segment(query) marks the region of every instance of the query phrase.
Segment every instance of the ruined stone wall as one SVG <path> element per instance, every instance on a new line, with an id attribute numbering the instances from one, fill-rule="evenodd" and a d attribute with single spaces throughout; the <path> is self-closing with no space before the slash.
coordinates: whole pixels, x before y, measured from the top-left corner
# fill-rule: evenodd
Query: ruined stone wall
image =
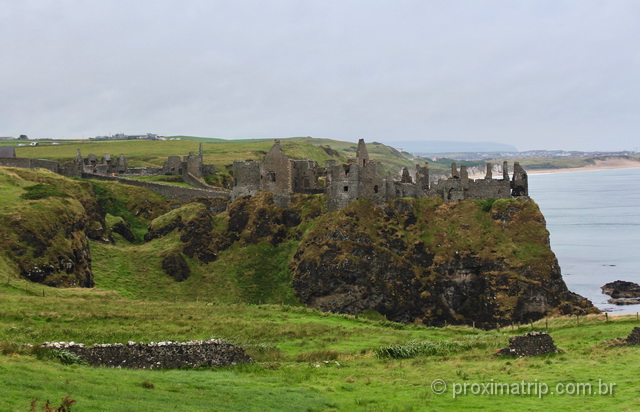
<path id="1" fill-rule="evenodd" d="M 265 156 L 264 160 L 261 165 L 261 189 L 269 192 L 275 195 L 290 195 L 293 187 L 292 180 L 292 166 L 290 158 L 285 155 L 280 146 L 279 140 L 274 145 L 271 149 Z"/>
<path id="2" fill-rule="evenodd" d="M 517 357 L 530 356 L 535 356 L 561 352 L 555 345 L 551 336 L 544 332 L 529 332 L 524 335 L 516 336 L 509 338 L 509 346 L 501 349 L 496 353 L 500 355 Z"/>
<path id="3" fill-rule="evenodd" d="M 528 196 L 528 176 L 526 172 L 520 165 L 517 161 L 514 164 L 514 171 L 511 186 L 513 196 Z"/>
<path id="4" fill-rule="evenodd" d="M 167 175 L 182 175 L 182 161 L 180 156 L 169 156 L 167 160 L 163 165 L 162 170 L 162 174 Z"/>
<path id="5" fill-rule="evenodd" d="M 181 368 L 188 367 L 192 368 L 218 366 L 226 366 L 253 361 L 242 348 L 218 339 L 212 339 L 205 341 L 171 342 L 153 342 L 149 344 L 130 342 L 126 345 L 122 344 L 97 344 L 90 347 L 71 342 L 46 342 L 43 347 L 74 353 L 93 366 L 117 367 L 151 369 Z"/>
<path id="6" fill-rule="evenodd" d="M 327 210 L 332 211 L 341 209 L 347 206 L 350 202 L 359 198 L 360 180 L 360 168 L 358 164 L 353 163 L 351 164 L 343 164 L 339 165 L 331 164 L 327 165 L 327 174 L 329 181 L 326 191 L 327 203 Z"/>
<path id="7" fill-rule="evenodd" d="M 233 164 L 233 169 L 234 185 L 231 196 L 234 200 L 241 196 L 253 196 L 260 190 L 261 184 L 261 166 L 260 162 L 252 161 L 235 161 Z"/>
<path id="8" fill-rule="evenodd" d="M 308 190 L 319 189 L 318 180 L 322 172 L 318 166 L 317 162 L 309 160 L 291 160 L 292 172 L 292 191 L 295 193 L 303 193 Z"/>
<path id="9" fill-rule="evenodd" d="M 53 172 L 58 173 L 60 166 L 58 162 L 51 161 L 39 159 L 21 158 L 10 158 L 0 158 L 0 166 L 12 167 L 29 168 L 42 168 L 47 169 Z"/>
<path id="10" fill-rule="evenodd" d="M 202 156 L 197 155 L 190 151 L 189 155 L 184 157 L 183 174 L 187 173 L 197 178 L 202 178 L 203 174 L 203 167 Z"/>
<path id="11" fill-rule="evenodd" d="M 465 193 L 465 198 L 474 199 L 487 199 L 491 198 L 496 199 L 507 199 L 511 197 L 510 182 L 496 179 L 476 179 L 470 183 L 469 190 Z"/>
<path id="12" fill-rule="evenodd" d="M 375 161 L 368 161 L 363 163 L 365 165 L 360 168 L 359 183 L 358 198 L 370 199 L 375 205 L 382 205 L 388 197 L 388 193 L 386 191 L 387 187 L 384 178 L 378 174 L 379 167 L 379 163 Z M 362 163 L 361 159 L 359 163 Z"/>
<path id="13" fill-rule="evenodd" d="M 426 196 L 429 190 L 430 183 L 429 178 L 429 170 L 428 165 L 422 166 L 416 164 L 416 196 L 419 197 Z"/>
<path id="14" fill-rule="evenodd" d="M 213 188 L 213 187 L 205 183 L 205 182 L 189 173 L 187 173 L 182 175 L 184 182 L 194 187 L 202 189 L 209 189 Z"/>
<path id="15" fill-rule="evenodd" d="M 138 180 L 119 177 L 99 175 L 95 174 L 83 173 L 82 177 L 100 180 L 121 182 L 120 183 L 146 188 L 165 197 L 182 201 L 186 201 L 196 197 L 214 198 L 219 197 L 229 198 L 230 194 L 228 190 L 223 188 L 205 189 L 190 188 L 151 182 L 147 182 Z"/>
<path id="16" fill-rule="evenodd" d="M 293 171 L 292 161 L 282 150 L 279 141 L 276 141 L 274 145 L 271 149 L 265 156 L 264 160 L 261 164 L 261 182 L 260 189 L 272 193 L 274 202 L 277 206 L 285 207 L 290 204 L 291 196 L 293 189 L 293 183 L 292 179 Z"/>
<path id="17" fill-rule="evenodd" d="M 163 174 L 163 169 L 158 167 L 128 167 L 125 173 L 121 173 L 122 177 L 131 176 L 154 176 Z"/>
<path id="18" fill-rule="evenodd" d="M 14 146 L 3 146 L 1 147 L 0 148 L 0 158 L 14 158 L 16 157 L 15 148 Z"/>

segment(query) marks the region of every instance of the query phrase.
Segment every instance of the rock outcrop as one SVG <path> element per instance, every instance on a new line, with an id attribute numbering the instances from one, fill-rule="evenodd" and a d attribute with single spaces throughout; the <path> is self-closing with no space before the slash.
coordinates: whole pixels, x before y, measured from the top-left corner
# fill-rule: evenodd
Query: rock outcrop
<path id="1" fill-rule="evenodd" d="M 602 293 L 610 296 L 615 299 L 620 298 L 640 298 L 640 286 L 636 283 L 625 281 L 619 280 L 605 284 L 601 287 Z"/>
<path id="2" fill-rule="evenodd" d="M 550 248 L 545 222 L 536 204 L 531 200 L 465 201 L 458 203 L 443 203 L 440 199 L 425 198 L 421 199 L 400 199 L 388 202 L 386 208 L 378 208 L 366 201 L 356 201 L 342 211 L 321 216 L 314 227 L 303 237 L 292 262 L 293 286 L 302 302 L 320 310 L 354 314 L 373 309 L 394 321 L 442 325 L 446 323 L 473 323 L 486 327 L 495 327 L 496 323 L 524 322 L 539 319 L 546 315 L 599 312 L 589 301 L 569 291 L 561 277 L 559 265 Z"/>

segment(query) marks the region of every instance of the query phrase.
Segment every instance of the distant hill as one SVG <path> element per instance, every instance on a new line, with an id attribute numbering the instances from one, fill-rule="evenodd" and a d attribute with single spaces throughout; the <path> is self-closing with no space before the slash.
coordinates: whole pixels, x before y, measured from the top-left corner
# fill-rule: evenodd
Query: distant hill
<path id="1" fill-rule="evenodd" d="M 448 153 L 481 152 L 518 152 L 516 146 L 501 143 L 491 142 L 472 142 L 450 141 L 424 140 L 422 141 L 406 141 L 382 142 L 397 148 L 402 148 L 403 151 L 418 155 L 423 154 Z"/>

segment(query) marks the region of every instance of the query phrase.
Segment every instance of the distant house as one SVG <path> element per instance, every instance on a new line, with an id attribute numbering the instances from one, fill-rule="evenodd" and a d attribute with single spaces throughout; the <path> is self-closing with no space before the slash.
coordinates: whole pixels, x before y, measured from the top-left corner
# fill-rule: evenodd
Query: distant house
<path id="1" fill-rule="evenodd" d="M 0 147 L 0 158 L 15 158 L 16 156 L 15 152 L 15 148 L 12 146 L 3 146 L 5 147 Z"/>
<path id="2" fill-rule="evenodd" d="M 0 141 L 12 140 L 15 138 L 13 137 L 0 137 Z"/>

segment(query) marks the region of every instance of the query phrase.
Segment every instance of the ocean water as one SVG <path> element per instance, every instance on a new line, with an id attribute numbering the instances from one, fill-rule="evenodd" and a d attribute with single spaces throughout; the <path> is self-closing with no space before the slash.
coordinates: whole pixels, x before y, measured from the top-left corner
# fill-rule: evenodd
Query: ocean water
<path id="1" fill-rule="evenodd" d="M 570 290 L 591 300 L 598 308 L 617 314 L 640 312 L 640 305 L 616 306 L 607 303 L 608 296 L 601 293 L 601 286 L 611 281 L 622 280 L 640 283 L 640 168 L 631 169 L 598 170 L 541 174 L 529 174 L 529 194 L 538 204 L 545 217 L 550 234 L 551 246 L 559 261 L 564 279 Z"/>

